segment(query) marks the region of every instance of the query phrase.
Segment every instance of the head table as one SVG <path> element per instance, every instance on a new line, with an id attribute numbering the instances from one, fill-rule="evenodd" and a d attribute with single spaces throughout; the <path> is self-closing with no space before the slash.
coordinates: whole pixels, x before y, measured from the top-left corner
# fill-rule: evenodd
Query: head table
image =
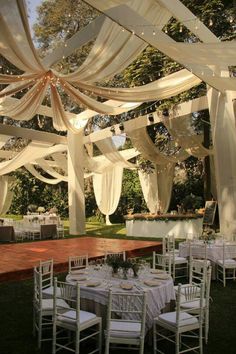
<path id="1" fill-rule="evenodd" d="M 147 305 L 146 326 L 146 330 L 149 330 L 152 326 L 154 318 L 162 312 L 171 301 L 175 299 L 174 287 L 172 278 L 164 272 L 150 269 L 143 270 L 140 274 L 138 278 L 135 278 L 130 275 L 127 279 L 122 279 L 122 276 L 118 277 L 112 276 L 110 267 L 105 265 L 101 266 L 89 266 L 89 268 L 78 271 L 76 273 L 68 274 L 66 278 L 66 281 L 73 284 L 80 283 L 80 291 L 81 303 L 85 304 L 91 302 L 98 305 L 105 306 L 108 304 L 108 295 L 109 289 L 119 292 L 129 293 L 144 291 L 147 293 Z M 95 311 L 99 308 L 95 306 Z M 84 310 L 88 310 L 88 308 L 83 308 Z M 101 315 L 101 313 L 97 313 L 97 315 Z"/>

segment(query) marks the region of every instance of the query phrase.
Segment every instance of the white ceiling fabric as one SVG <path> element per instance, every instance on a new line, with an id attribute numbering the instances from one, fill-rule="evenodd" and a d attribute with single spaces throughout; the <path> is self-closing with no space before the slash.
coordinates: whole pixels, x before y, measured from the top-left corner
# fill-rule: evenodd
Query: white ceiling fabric
<path id="1" fill-rule="evenodd" d="M 2 148 L 11 137 L 6 135 L 1 135 L 0 133 L 0 150 Z"/>
<path id="2" fill-rule="evenodd" d="M 67 146 L 59 144 L 54 146 L 51 144 L 39 142 L 35 142 L 33 141 L 25 148 L 11 159 L 11 160 L 0 162 L 0 176 L 3 175 L 7 174 L 39 158 L 47 156 L 55 152 L 63 151 L 67 150 Z"/>
<path id="3" fill-rule="evenodd" d="M 36 178 L 45 183 L 54 185 L 60 183 L 62 180 L 59 178 L 48 178 L 44 176 L 38 171 L 36 169 L 33 165 L 29 164 L 25 164 L 24 167 Z"/>

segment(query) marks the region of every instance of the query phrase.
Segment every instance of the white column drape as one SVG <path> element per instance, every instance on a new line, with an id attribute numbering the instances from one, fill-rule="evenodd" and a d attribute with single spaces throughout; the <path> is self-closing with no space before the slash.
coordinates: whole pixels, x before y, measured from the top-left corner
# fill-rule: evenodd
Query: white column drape
<path id="1" fill-rule="evenodd" d="M 9 209 L 10 208 L 13 197 L 13 193 L 10 189 L 11 186 L 14 180 L 11 177 L 7 176 L 0 176 L 0 215 L 5 214 L 6 214 Z"/>
<path id="2" fill-rule="evenodd" d="M 232 92 L 229 91 L 223 94 L 213 89 L 208 89 L 208 95 L 210 116 L 212 127 L 212 135 L 215 153 L 214 153 L 215 173 L 220 222 L 220 231 L 224 238 L 230 240 L 236 232 L 236 162 L 235 158 L 236 144 L 236 138 L 235 119 L 233 107 L 233 99 Z"/>
<path id="3" fill-rule="evenodd" d="M 173 182 L 175 165 L 174 163 L 169 163 L 166 165 L 155 165 L 155 168 L 153 172 L 149 174 L 145 173 L 140 170 L 138 172 L 144 198 L 146 202 L 148 208 L 151 213 L 156 214 L 159 210 L 161 213 L 165 213 L 168 211 L 169 205 L 171 198 Z"/>
<path id="4" fill-rule="evenodd" d="M 108 216 L 114 213 L 118 205 L 121 193 L 122 185 L 123 167 L 116 165 L 106 170 L 100 174 L 95 173 L 93 176 L 93 185 L 96 202 L 99 209 L 106 217 L 106 221 L 109 225 L 109 220 Z"/>

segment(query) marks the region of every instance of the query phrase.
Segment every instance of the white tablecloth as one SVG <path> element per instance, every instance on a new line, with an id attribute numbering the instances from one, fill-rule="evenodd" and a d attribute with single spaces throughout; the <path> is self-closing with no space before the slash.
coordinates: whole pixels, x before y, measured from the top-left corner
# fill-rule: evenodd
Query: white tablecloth
<path id="1" fill-rule="evenodd" d="M 60 217 L 52 214 L 48 215 L 44 214 L 33 214 L 31 215 L 25 215 L 23 216 L 23 220 L 26 222 L 34 222 L 36 221 L 40 223 L 47 224 L 56 224 L 60 222 Z"/>
<path id="2" fill-rule="evenodd" d="M 110 287 L 115 291 L 134 292 L 146 290 L 147 294 L 147 305 L 146 328 L 147 330 L 151 328 L 153 323 L 153 319 L 160 314 L 163 309 L 165 309 L 166 305 L 175 299 L 175 294 L 174 290 L 173 281 L 171 277 L 166 280 L 154 279 L 159 282 L 160 282 L 160 286 L 153 286 L 151 287 L 144 284 L 144 280 L 150 280 L 159 275 L 148 272 L 143 279 L 130 278 L 127 280 L 120 278 L 108 278 L 104 276 L 104 272 L 99 270 L 95 271 L 87 270 L 85 276 L 87 279 L 79 282 L 80 284 L 80 293 L 81 299 L 91 300 L 102 305 L 108 305 L 108 292 Z M 123 290 L 120 286 L 120 284 L 125 282 L 132 283 L 134 287 L 130 290 Z M 67 275 L 66 280 L 67 282 L 76 284 L 76 279 L 79 275 Z M 92 280 L 96 280 L 101 282 L 100 286 L 92 287 L 86 286 L 86 283 Z"/>
<path id="3" fill-rule="evenodd" d="M 190 254 L 190 245 L 191 247 L 191 252 L 193 257 L 198 258 L 204 258 L 205 256 L 205 251 L 206 253 L 206 258 L 215 263 L 216 261 L 224 259 L 223 258 L 223 243 L 217 242 L 211 243 L 206 245 L 206 249 L 204 244 L 203 242 L 193 243 L 184 242 L 179 244 L 179 255 L 182 257 L 188 257 Z M 232 243 L 225 243 L 225 259 L 234 258 L 236 258 L 236 243 L 230 242 Z"/>

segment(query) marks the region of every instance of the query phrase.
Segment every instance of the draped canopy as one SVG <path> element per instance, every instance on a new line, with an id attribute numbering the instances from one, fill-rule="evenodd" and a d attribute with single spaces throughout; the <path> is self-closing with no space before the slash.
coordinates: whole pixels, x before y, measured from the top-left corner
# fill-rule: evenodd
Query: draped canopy
<path id="1" fill-rule="evenodd" d="M 38 113 L 52 117 L 54 128 L 60 131 L 70 131 L 80 137 L 83 129 L 80 120 L 86 121 L 95 115 L 118 115 L 131 110 L 146 102 L 169 98 L 190 89 L 204 81 L 211 87 L 222 93 L 221 97 L 217 99 L 208 98 L 209 104 L 217 101 L 217 109 L 210 112 L 214 115 L 214 143 L 220 125 L 215 116 L 226 106 L 229 112 L 224 118 L 232 121 L 232 111 L 227 105 L 232 103 L 232 92 L 236 90 L 235 79 L 227 74 L 228 67 L 236 65 L 236 42 L 222 42 L 178 0 L 167 1 L 163 0 L 108 0 L 104 1 L 88 0 L 85 1 L 106 15 L 101 15 L 79 33 L 75 34 L 68 42 L 63 44 L 64 55 L 68 55 L 95 37 L 93 46 L 84 63 L 73 72 L 66 75 L 53 69 L 52 64 L 59 60 L 60 48 L 40 60 L 31 38 L 24 0 L 2 0 L 0 4 L 0 54 L 23 73 L 19 75 L 0 75 L 0 83 L 6 86 L 0 91 L 0 115 L 5 115 L 16 120 L 29 120 Z M 114 177 L 121 179 L 123 168 L 137 168 L 127 160 L 140 153 L 155 164 L 155 172 L 152 178 L 154 184 L 145 187 L 145 198 L 151 210 L 159 208 L 165 211 L 168 207 L 175 163 L 184 160 L 190 155 L 201 158 L 214 152 L 202 146 L 202 137 L 194 135 L 188 124 L 190 113 L 177 119 L 166 119 L 165 125 L 179 149 L 170 156 L 163 154 L 152 142 L 145 129 L 134 123 L 133 129 L 128 135 L 137 151 L 131 150 L 120 152 L 115 148 L 110 139 L 95 142 L 102 155 L 96 157 L 90 156 L 84 151 L 79 154 L 83 158 L 81 171 L 85 168 L 94 175 L 94 183 L 98 205 L 108 216 L 117 204 L 118 192 L 114 194 Z M 4 160 L 0 162 L 0 176 L 6 175 L 15 169 L 24 166 L 36 177 L 47 183 L 55 184 L 65 180 L 72 185 L 69 173 L 76 175 L 80 168 L 75 163 L 72 151 L 64 145 L 32 140 L 21 152 L 8 155 L 6 151 L 1 155 Z M 153 46 L 174 60 L 183 65 L 184 69 L 142 86 L 125 88 L 103 87 L 103 81 L 119 73 L 135 60 L 148 44 Z M 202 43 L 177 43 L 162 30 L 172 17 L 183 23 Z M 86 110 L 77 115 L 65 111 L 61 94 L 66 95 L 75 103 Z M 154 185 L 160 205 L 153 206 L 147 196 Z M 104 205 L 103 193 L 112 188 L 109 201 Z M 51 107 L 42 104 L 48 92 L 50 96 Z M 9 139 L 0 134 L 0 149 Z M 18 99 L 12 97 L 18 92 L 22 92 L 22 98 Z M 67 160 L 74 161 L 71 168 L 67 169 Z M 143 186 L 147 183 L 140 174 Z M 223 173 L 217 163 L 218 174 Z M 104 97 L 104 102 L 93 97 Z M 103 192 L 96 186 L 104 185 Z M 68 151 L 69 159 L 66 158 L 64 151 Z M 78 148 L 83 149 L 83 141 Z M 227 151 L 232 151 L 232 143 Z M 160 184 L 165 184 L 165 188 L 160 188 Z M 45 172 L 50 178 L 44 177 Z M 222 178 L 216 176 L 220 182 Z M 236 183 L 231 189 L 236 188 Z"/>

